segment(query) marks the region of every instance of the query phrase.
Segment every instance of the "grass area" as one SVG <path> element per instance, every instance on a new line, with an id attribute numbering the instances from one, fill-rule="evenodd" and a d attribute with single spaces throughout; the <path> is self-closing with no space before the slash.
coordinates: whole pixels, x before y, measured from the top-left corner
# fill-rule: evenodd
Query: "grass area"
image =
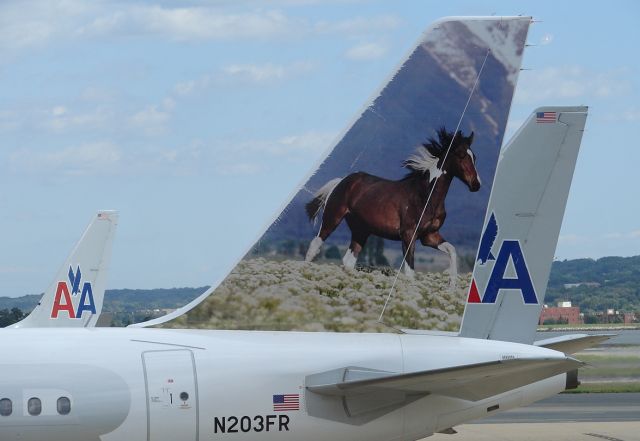
<path id="1" fill-rule="evenodd" d="M 636 393 L 640 392 L 640 382 L 614 382 L 610 383 L 582 383 L 577 389 L 564 391 L 563 393 L 573 393 L 571 394 L 580 393 Z"/>
<path id="2" fill-rule="evenodd" d="M 605 353 L 594 354 L 590 353 L 581 353 L 577 355 L 578 359 L 587 363 L 634 363 L 640 368 L 640 351 L 638 355 L 609 355 Z"/>
<path id="3" fill-rule="evenodd" d="M 581 378 L 607 378 L 611 379 L 622 378 L 640 378 L 640 368 L 636 366 L 635 367 L 621 366 L 620 367 L 614 366 L 605 366 L 601 367 L 585 368 L 580 371 Z"/>
<path id="4" fill-rule="evenodd" d="M 629 324 L 617 323 L 612 323 L 606 324 L 601 323 L 597 324 L 581 324 L 577 325 L 573 324 L 560 324 L 538 325 L 538 331 L 561 330 L 573 330 L 571 329 L 580 330 L 591 329 L 595 330 L 618 329 L 616 330 L 625 329 L 640 329 L 640 324 L 636 323 Z"/>
<path id="5" fill-rule="evenodd" d="M 623 382 L 633 379 L 640 379 L 640 348 L 636 348 L 639 350 L 610 350 L 606 352 L 594 353 L 582 353 L 576 354 L 576 358 L 587 363 L 586 367 L 580 369 L 580 378 L 586 379 L 591 379 L 594 383 L 620 380 Z"/>

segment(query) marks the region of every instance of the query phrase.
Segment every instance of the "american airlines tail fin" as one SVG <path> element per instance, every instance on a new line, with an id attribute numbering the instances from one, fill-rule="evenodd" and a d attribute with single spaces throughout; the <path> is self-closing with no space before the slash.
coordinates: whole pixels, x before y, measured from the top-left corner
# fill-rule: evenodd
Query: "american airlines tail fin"
<path id="1" fill-rule="evenodd" d="M 77 244 L 59 271 L 54 281 L 45 292 L 37 306 L 25 319 L 11 326 L 16 328 L 55 327 L 94 327 L 102 311 L 108 267 L 110 260 L 113 240 L 118 221 L 118 213 L 114 211 L 99 211 L 92 220 Z"/>
<path id="2" fill-rule="evenodd" d="M 543 107 L 536 110 L 508 143 L 500 158 L 490 199 L 459 336 L 517 342 L 530 344 L 534 342 L 536 327 L 543 303 L 544 297 L 587 115 L 587 107 Z"/>
<path id="3" fill-rule="evenodd" d="M 246 329 L 308 329 L 313 322 L 335 329 L 335 316 L 301 318 L 299 313 L 291 314 L 287 307 L 299 312 L 313 310 L 331 283 L 331 296 L 351 297 L 360 290 L 358 279 L 364 277 L 357 267 L 380 273 L 379 291 L 365 293 L 372 299 L 384 297 L 401 267 L 409 285 L 405 292 L 420 292 L 415 284 L 431 278 L 446 291 L 468 279 L 458 275 L 471 269 L 458 266 L 475 255 L 514 89 L 520 68 L 531 17 L 453 17 L 440 20 L 430 26 L 327 153 L 272 221 L 244 257 L 229 268 L 229 275 L 191 303 L 166 316 L 136 326 L 162 324 L 189 312 L 177 325 Z M 376 304 L 361 320 L 376 324 L 380 310 Z M 257 302 L 265 307 L 245 307 Z M 448 269 L 446 277 L 436 274 Z"/>

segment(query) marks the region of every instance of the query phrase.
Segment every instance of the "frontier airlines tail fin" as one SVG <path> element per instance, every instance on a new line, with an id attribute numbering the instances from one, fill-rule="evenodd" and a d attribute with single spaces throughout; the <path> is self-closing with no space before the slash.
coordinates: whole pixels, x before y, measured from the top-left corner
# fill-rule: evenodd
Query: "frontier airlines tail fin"
<path id="1" fill-rule="evenodd" d="M 108 268 L 110 260 L 113 240 L 118 221 L 118 213 L 114 211 L 99 211 L 92 220 L 79 241 L 59 271 L 54 281 L 45 292 L 37 306 L 25 319 L 11 326 L 16 328 L 53 327 L 91 327 L 95 326 L 102 310 Z"/>
<path id="2" fill-rule="evenodd" d="M 460 332 L 460 336 L 508 341 L 532 344 L 544 297 L 587 115 L 587 107 L 544 107 L 536 110 L 506 146 L 499 160 L 492 193 L 489 202 Z"/>
<path id="3" fill-rule="evenodd" d="M 458 286 L 458 261 L 475 255 L 514 89 L 520 68 L 531 17 L 453 17 L 440 20 L 430 26 L 331 148 L 322 162 L 310 170 L 311 174 L 296 190 L 288 204 L 277 214 L 245 257 L 229 268 L 230 272 L 222 287 L 217 284 L 192 302 L 168 315 L 135 326 L 159 325 L 189 313 L 171 326 L 204 324 L 208 327 L 251 329 L 305 329 L 311 321 L 334 327 L 336 317 L 299 318 L 285 309 L 293 305 L 296 311 L 316 309 L 306 303 L 315 301 L 305 293 L 324 293 L 327 285 L 338 286 L 332 296 L 345 296 L 345 302 L 359 290 L 360 267 L 384 271 L 379 287 L 393 285 L 393 273 L 402 269 L 410 287 L 405 291 L 418 292 L 414 285 L 424 278 L 437 279 L 444 289 Z M 381 310 L 375 306 L 363 321 L 375 321 Z M 242 304 L 253 304 L 258 297 L 261 305 L 274 304 L 283 306 L 246 308 Z M 447 268 L 449 277 L 442 278 L 437 274 Z M 371 299 L 387 293 L 372 291 Z"/>

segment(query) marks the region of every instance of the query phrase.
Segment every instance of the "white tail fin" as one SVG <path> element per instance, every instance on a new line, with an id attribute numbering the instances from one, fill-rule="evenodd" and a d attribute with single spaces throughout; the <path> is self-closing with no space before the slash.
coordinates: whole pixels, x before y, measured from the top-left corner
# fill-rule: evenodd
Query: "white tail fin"
<path id="1" fill-rule="evenodd" d="M 461 336 L 532 344 L 544 297 L 587 115 L 587 107 L 544 107 L 536 110 L 506 146 L 499 161 L 476 261 L 460 332 Z"/>
<path id="2" fill-rule="evenodd" d="M 94 327 L 102 311 L 106 283 L 107 273 L 111 255 L 112 244 L 118 221 L 118 213 L 114 211 L 99 211 L 92 220 L 79 241 L 59 271 L 54 281 L 45 292 L 37 306 L 25 319 L 11 326 L 16 328 L 37 327 Z"/>

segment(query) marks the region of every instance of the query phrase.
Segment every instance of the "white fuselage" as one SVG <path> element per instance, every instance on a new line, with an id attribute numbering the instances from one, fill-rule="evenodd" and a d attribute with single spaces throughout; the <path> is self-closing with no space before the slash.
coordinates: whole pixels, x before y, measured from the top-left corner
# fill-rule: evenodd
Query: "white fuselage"
<path id="1" fill-rule="evenodd" d="M 565 388 L 565 374 L 483 400 L 474 402 L 434 395 L 427 396 L 366 422 L 310 415 L 307 408 L 305 377 L 316 373 L 349 366 L 356 366 L 397 373 L 425 370 L 504 359 L 513 356 L 558 356 L 557 352 L 533 346 L 494 341 L 430 335 L 363 334 L 94 328 L 92 329 L 5 329 L 0 332 L 0 440 L 99 441 L 254 440 L 414 440 L 488 414 L 487 408 L 503 410 L 523 405 L 554 394 Z M 274 395 L 299 396 L 299 410 L 274 410 Z M 66 401 L 71 403 L 70 411 L 64 415 Z"/>

